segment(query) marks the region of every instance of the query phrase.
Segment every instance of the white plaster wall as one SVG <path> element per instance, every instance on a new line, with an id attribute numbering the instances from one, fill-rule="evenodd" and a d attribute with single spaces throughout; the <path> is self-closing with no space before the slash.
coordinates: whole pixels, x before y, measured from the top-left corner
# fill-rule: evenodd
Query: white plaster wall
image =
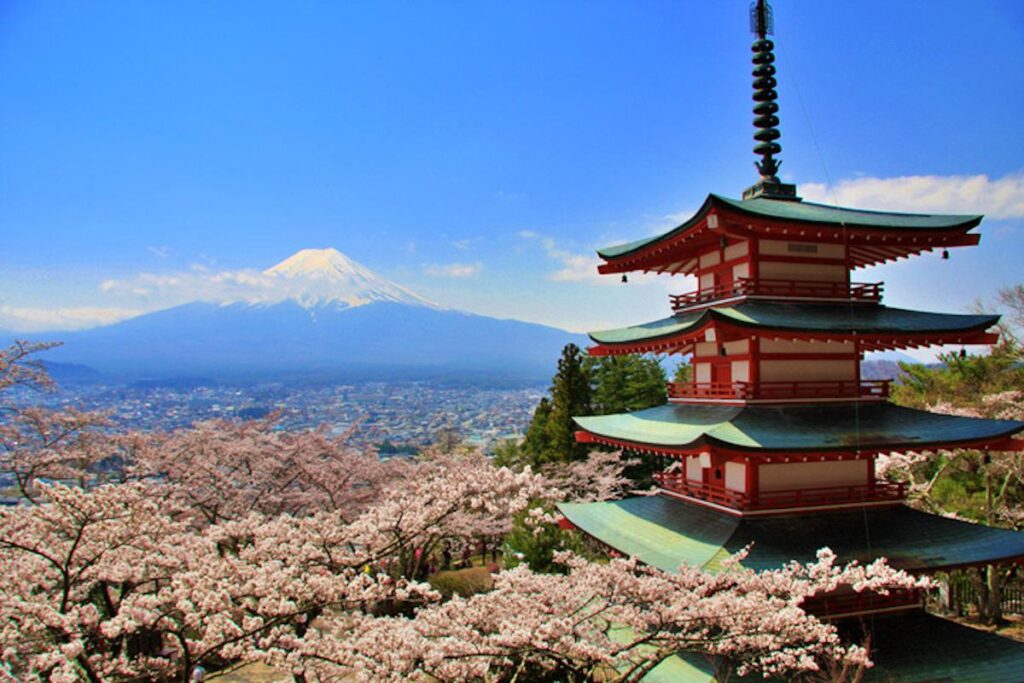
<path id="1" fill-rule="evenodd" d="M 750 276 L 750 265 L 747 263 L 740 263 L 733 267 L 733 275 L 734 279 L 749 278 Z"/>
<path id="2" fill-rule="evenodd" d="M 731 375 L 733 382 L 750 382 L 750 362 L 746 360 L 732 362 Z"/>
<path id="3" fill-rule="evenodd" d="M 721 257 L 720 252 L 716 250 L 702 255 L 699 258 L 699 263 L 702 268 L 707 268 L 716 265 L 721 262 Z"/>
<path id="4" fill-rule="evenodd" d="M 851 485 L 864 485 L 868 483 L 868 462 L 864 460 L 845 461 L 767 464 L 760 465 L 758 475 L 759 491 L 764 492 L 805 488 Z"/>
<path id="5" fill-rule="evenodd" d="M 742 492 L 746 492 L 746 467 L 754 465 L 732 462 L 725 463 L 725 488 L 730 490 Z"/>
<path id="6" fill-rule="evenodd" d="M 847 269 L 841 265 L 760 261 L 759 266 L 759 277 L 763 279 L 774 279 L 821 282 L 845 282 L 847 278 Z"/>
<path id="7" fill-rule="evenodd" d="M 719 354 L 718 345 L 713 342 L 698 342 L 695 346 L 695 352 L 698 357 L 716 356 Z"/>
<path id="8" fill-rule="evenodd" d="M 764 360 L 760 362 L 760 381 L 851 381 L 856 379 L 857 363 L 852 360 Z"/>
<path id="9" fill-rule="evenodd" d="M 697 383 L 711 383 L 711 365 L 708 363 L 697 363 L 694 365 L 695 381 Z"/>
<path id="10" fill-rule="evenodd" d="M 750 347 L 749 339 L 742 339 L 740 340 L 730 341 L 723 344 L 725 347 L 728 355 L 740 355 L 749 353 Z"/>
<path id="11" fill-rule="evenodd" d="M 797 256 L 810 258 L 845 259 L 845 247 L 841 244 L 804 242 L 794 242 L 782 240 L 759 240 L 759 254 L 764 255 L 787 256 Z M 817 247 L 817 251 L 812 253 L 803 251 L 791 251 L 789 245 L 792 244 Z"/>
<path id="12" fill-rule="evenodd" d="M 854 342 L 850 341 L 833 342 L 815 341 L 770 339 L 760 338 L 760 351 L 767 353 L 822 353 L 853 354 L 855 350 Z"/>
<path id="13" fill-rule="evenodd" d="M 699 279 L 699 290 L 711 289 L 714 285 L 714 278 L 713 274 L 702 274 Z"/>
<path id="14" fill-rule="evenodd" d="M 699 457 L 686 457 L 686 479 L 694 481 L 702 481 L 702 469 Z"/>
<path id="15" fill-rule="evenodd" d="M 740 242 L 727 246 L 724 251 L 725 260 L 727 261 L 747 255 L 749 251 L 749 242 L 745 240 Z"/>

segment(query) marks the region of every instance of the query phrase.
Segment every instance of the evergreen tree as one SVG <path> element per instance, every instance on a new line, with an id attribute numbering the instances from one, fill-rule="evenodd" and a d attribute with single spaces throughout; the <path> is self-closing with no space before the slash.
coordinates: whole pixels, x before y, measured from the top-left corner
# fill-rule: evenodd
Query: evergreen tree
<path id="1" fill-rule="evenodd" d="M 572 417 L 591 414 L 591 389 L 589 377 L 584 367 L 582 351 L 574 344 L 568 344 L 563 350 L 550 392 L 551 396 L 551 408 L 545 431 L 548 441 L 547 448 L 542 455 L 541 461 L 548 462 L 582 460 L 586 458 L 589 448 L 586 444 L 578 444 L 575 440 L 576 425 Z"/>
<path id="2" fill-rule="evenodd" d="M 548 397 L 543 397 L 535 409 L 530 425 L 527 431 L 521 447 L 527 463 L 534 465 L 539 464 L 550 446 L 550 440 L 547 434 L 547 427 L 551 411 L 551 402 Z"/>
<path id="3" fill-rule="evenodd" d="M 693 379 L 693 367 L 690 360 L 681 360 L 675 370 L 672 382 L 678 383 L 690 383 Z"/>
<path id="4" fill-rule="evenodd" d="M 592 407 L 595 414 L 609 414 L 639 410 L 664 404 L 667 399 L 665 374 L 658 359 L 649 355 L 630 354 L 622 356 L 588 357 L 584 364 L 589 377 L 592 390 Z"/>

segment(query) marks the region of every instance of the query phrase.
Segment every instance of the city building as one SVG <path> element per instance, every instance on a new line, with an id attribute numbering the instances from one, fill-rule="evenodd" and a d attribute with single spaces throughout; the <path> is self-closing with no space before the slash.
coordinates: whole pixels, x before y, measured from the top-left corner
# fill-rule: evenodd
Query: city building
<path id="1" fill-rule="evenodd" d="M 657 476 L 659 494 L 609 502 L 561 505 L 567 522 L 616 551 L 670 572 L 685 563 L 717 571 L 725 557 L 749 547 L 743 566 L 772 569 L 793 560 L 814 561 L 817 549 L 828 546 L 844 561 L 887 558 L 892 565 L 919 574 L 1018 561 L 1024 558 L 1024 534 L 918 512 L 905 505 L 906 488 L 876 477 L 875 460 L 885 454 L 968 448 L 992 451 L 1024 450 L 1024 441 L 1012 439 L 1024 423 L 942 415 L 895 406 L 888 401 L 889 381 L 861 379 L 860 366 L 866 352 L 950 344 L 992 344 L 998 316 L 935 313 L 889 308 L 882 303 L 883 284 L 850 281 L 855 269 L 922 253 L 978 244 L 981 216 L 905 214 L 840 208 L 801 201 L 795 187 L 778 179 L 779 136 L 769 6 L 760 0 L 752 9 L 755 136 L 761 179 L 738 200 L 712 194 L 689 220 L 662 235 L 600 250 L 600 272 L 626 278 L 635 271 L 695 275 L 698 290 L 671 297 L 672 316 L 649 323 L 593 333 L 590 354 L 675 353 L 692 356 L 693 380 L 669 385 L 669 404 L 628 414 L 576 417 L 578 441 L 611 446 L 661 459 L 666 469 Z M 869 635 L 875 666 L 868 680 L 1024 681 L 1024 645 L 926 614 L 920 592 L 866 595 L 851 592 L 818 598 L 808 609 L 838 623 L 856 639 Z M 662 664 L 651 679 L 714 681 L 714 662 L 682 655 Z"/>

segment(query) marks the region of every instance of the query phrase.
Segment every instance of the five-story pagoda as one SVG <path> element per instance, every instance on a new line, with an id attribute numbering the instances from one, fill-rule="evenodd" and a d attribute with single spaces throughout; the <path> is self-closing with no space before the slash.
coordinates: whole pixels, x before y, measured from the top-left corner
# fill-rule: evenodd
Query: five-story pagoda
<path id="1" fill-rule="evenodd" d="M 860 366 L 866 352 L 950 344 L 992 344 L 998 316 L 945 314 L 890 308 L 882 303 L 883 284 L 851 281 L 855 269 L 926 252 L 978 244 L 981 216 L 906 214 L 848 209 L 801 201 L 794 186 L 778 180 L 779 125 L 770 8 L 760 0 L 752 8 L 755 135 L 760 180 L 738 200 L 712 194 L 690 220 L 662 235 L 600 250 L 602 274 L 646 272 L 693 275 L 698 289 L 671 297 L 672 316 L 649 323 L 593 333 L 590 354 L 675 353 L 692 356 L 692 381 L 670 385 L 668 405 L 632 413 L 578 418 L 577 440 L 648 454 L 663 460 L 659 494 L 611 502 L 560 506 L 568 522 L 615 550 L 671 572 L 683 562 L 716 570 L 726 556 L 749 547 L 744 566 L 773 568 L 791 560 L 811 561 L 819 548 L 829 546 L 844 561 L 886 557 L 894 566 L 915 572 L 934 572 L 1023 559 L 1024 535 L 918 512 L 904 505 L 905 487 L 875 477 L 875 460 L 882 454 L 961 448 L 1020 451 L 1024 442 L 1012 439 L 1024 423 L 949 416 L 898 407 L 888 402 L 889 382 L 861 378 Z M 955 661 L 953 680 L 1024 680 L 1024 647 L 922 614 L 920 594 L 823 600 L 814 610 L 832 619 L 897 615 L 875 622 L 876 675 L 901 680 L 946 680 Z"/>

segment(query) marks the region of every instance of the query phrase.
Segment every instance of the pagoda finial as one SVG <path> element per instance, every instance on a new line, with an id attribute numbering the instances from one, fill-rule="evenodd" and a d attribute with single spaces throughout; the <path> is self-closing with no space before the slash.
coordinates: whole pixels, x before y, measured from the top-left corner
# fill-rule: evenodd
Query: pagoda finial
<path id="1" fill-rule="evenodd" d="M 777 176 L 781 161 L 774 157 L 781 152 L 781 147 L 777 140 L 782 136 L 777 128 L 779 123 L 775 73 L 774 42 L 766 37 L 773 34 L 773 11 L 767 0 L 756 0 L 751 4 L 750 13 L 751 30 L 757 37 L 752 46 L 753 56 L 753 87 L 755 139 L 754 153 L 762 157 L 761 161 L 755 163 L 761 178 L 757 184 L 744 192 L 744 199 L 762 196 L 783 199 L 796 199 L 796 189 L 794 185 L 781 183 Z"/>

